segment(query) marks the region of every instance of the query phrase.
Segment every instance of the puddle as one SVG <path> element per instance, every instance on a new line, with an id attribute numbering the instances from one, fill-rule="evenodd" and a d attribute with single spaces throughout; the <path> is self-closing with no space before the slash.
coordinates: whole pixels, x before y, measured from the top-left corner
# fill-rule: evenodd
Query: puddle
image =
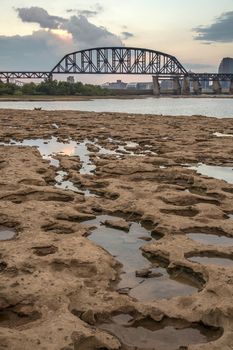
<path id="1" fill-rule="evenodd" d="M 0 224 L 0 241 L 13 239 L 16 234 L 15 230 L 14 230 L 11 228 L 5 226 L 1 226 Z"/>
<path id="2" fill-rule="evenodd" d="M 87 141 L 79 143 L 75 142 L 76 141 L 69 140 L 65 142 L 60 142 L 56 137 L 52 137 L 49 139 L 26 139 L 20 142 L 12 141 L 10 145 L 37 147 L 43 159 L 49 160 L 50 164 L 56 167 L 60 166 L 60 161 L 54 158 L 56 155 L 79 156 L 82 167 L 80 170 L 80 174 L 91 174 L 95 170 L 95 166 L 91 162 L 89 155 L 89 152 L 86 146 Z"/>
<path id="3" fill-rule="evenodd" d="M 119 158 L 124 155 L 139 156 L 139 154 L 134 154 L 136 153 L 131 150 L 131 151 L 127 149 L 126 150 L 127 142 L 125 147 L 125 145 L 118 145 L 116 149 L 112 150 L 96 144 L 97 143 L 91 143 L 99 148 L 98 153 L 100 155 L 113 155 Z M 136 147 L 132 148 L 135 149 L 135 148 Z M 130 146 L 129 148 L 131 148 Z"/>
<path id="4" fill-rule="evenodd" d="M 198 287 L 194 280 L 181 273 L 175 275 L 169 275 L 166 268 L 161 266 L 157 261 L 151 261 L 141 254 L 140 248 L 145 244 L 145 238 L 151 239 L 151 232 L 146 229 L 136 222 L 132 222 L 128 234 L 122 230 L 111 228 L 100 224 L 108 220 L 112 220 L 116 221 L 120 219 L 114 216 L 102 215 L 95 219 L 84 222 L 85 224 L 97 227 L 92 232 L 90 239 L 105 249 L 123 265 L 123 271 L 120 282 L 118 284 L 116 289 L 123 293 L 124 291 L 131 296 L 139 300 L 149 301 L 158 298 L 170 298 L 176 296 L 190 295 L 197 291 Z M 140 271 L 150 269 L 150 278 L 140 275 Z M 136 277 L 136 271 L 139 272 Z"/>
<path id="5" fill-rule="evenodd" d="M 84 190 L 81 189 L 76 186 L 75 186 L 73 182 L 69 180 L 65 180 L 65 179 L 68 175 L 69 174 L 65 171 L 57 171 L 57 174 L 55 178 L 56 183 L 55 186 L 56 188 L 60 188 L 64 190 L 68 190 L 72 191 L 76 193 L 84 194 L 87 197 L 96 197 L 96 195 L 92 194 L 88 189 Z"/>
<path id="6" fill-rule="evenodd" d="M 135 149 L 135 148 L 139 147 L 139 144 L 135 142 L 129 141 L 126 143 L 126 147 L 129 148 Z"/>
<path id="7" fill-rule="evenodd" d="M 232 238 L 221 235 L 215 234 L 197 233 L 189 233 L 185 235 L 189 238 L 190 238 L 195 241 L 203 244 L 207 244 L 221 246 L 233 246 L 233 236 Z"/>
<path id="8" fill-rule="evenodd" d="M 95 165 L 91 163 L 89 152 L 86 145 L 89 142 L 86 140 L 80 143 L 71 140 L 64 142 L 60 142 L 56 137 L 51 137 L 51 139 L 26 139 L 20 142 L 13 141 L 9 144 L 3 144 L 9 146 L 24 146 L 37 147 L 43 159 L 48 160 L 53 167 L 59 168 L 60 164 L 59 160 L 53 158 L 57 155 L 78 156 L 82 165 L 80 170 L 80 174 L 87 175 L 93 175 L 93 171 L 96 169 Z M 65 171 L 57 171 L 55 179 L 56 183 L 55 187 L 70 190 L 75 192 L 84 194 L 86 196 L 93 196 L 88 189 L 84 191 L 76 186 L 69 180 L 64 180 L 69 174 Z"/>
<path id="9" fill-rule="evenodd" d="M 181 320 L 169 319 L 159 322 L 154 321 L 150 318 L 146 318 L 138 321 L 133 319 L 130 315 L 120 314 L 112 318 L 111 323 L 104 323 L 98 327 L 116 336 L 122 344 L 124 349 L 134 349 L 143 350 L 147 349 L 166 350 L 176 350 L 185 348 L 192 344 L 197 344 L 206 343 L 218 339 L 222 334 L 221 330 L 211 327 L 205 327 L 204 325 L 196 324 L 190 324 L 187 322 Z"/>
<path id="10" fill-rule="evenodd" d="M 216 132 L 212 134 L 215 136 L 220 137 L 233 137 L 233 134 L 227 134 Z"/>
<path id="11" fill-rule="evenodd" d="M 60 127 L 55 123 L 53 123 L 52 126 L 57 129 Z"/>
<path id="12" fill-rule="evenodd" d="M 51 165 L 57 168 L 60 168 L 60 161 L 54 158 L 58 155 L 78 156 L 81 163 L 81 167 L 79 171 L 80 175 L 93 175 L 95 171 L 96 167 L 92 162 L 90 157 L 91 153 L 88 149 L 88 145 L 94 146 L 97 150 L 96 155 L 113 155 L 119 158 L 124 155 L 142 156 L 143 153 L 136 154 L 133 150 L 137 149 L 140 145 L 138 143 L 130 141 L 125 143 L 125 145 L 118 145 L 115 150 L 108 149 L 98 144 L 98 138 L 93 141 L 86 139 L 82 142 L 77 142 L 72 140 L 68 140 L 65 142 L 60 142 L 57 138 L 52 136 L 50 139 L 26 139 L 22 141 L 17 141 L 11 140 L 10 143 L 0 143 L 0 145 L 13 146 L 23 146 L 36 147 L 40 153 L 43 159 L 48 160 Z M 77 193 L 81 193 L 88 197 L 89 196 L 96 196 L 88 190 L 79 189 L 72 181 L 66 179 L 69 174 L 65 171 L 61 170 L 56 173 L 55 181 L 56 181 L 55 187 L 70 190 Z M 121 141 L 109 139 L 107 140 L 115 144 L 119 144 Z M 59 126 L 55 123 L 51 125 L 55 128 L 59 128 Z M 148 151 L 152 154 L 154 152 Z"/>
<path id="13" fill-rule="evenodd" d="M 147 149 L 141 150 L 140 151 L 140 146 L 137 142 L 129 141 L 124 142 L 124 145 L 119 145 L 119 143 L 122 143 L 122 141 L 114 140 L 108 137 L 108 141 L 113 144 L 118 145 L 116 149 L 114 150 L 110 150 L 105 148 L 98 145 L 99 149 L 99 154 L 108 154 L 115 155 L 119 157 L 119 155 L 125 155 L 136 156 L 140 157 L 148 155 L 157 155 L 157 153 Z M 150 148 L 154 146 L 147 145 L 143 147 L 146 148 Z"/>
<path id="14" fill-rule="evenodd" d="M 223 180 L 231 184 L 233 184 L 233 168 L 231 167 L 216 166 L 212 166 L 200 163 L 196 166 L 190 166 L 187 168 L 194 170 L 199 174 L 214 178 L 216 179 Z"/>
<path id="15" fill-rule="evenodd" d="M 206 253 L 207 254 L 199 255 L 194 255 L 190 257 L 188 257 L 188 260 L 202 264 L 208 265 L 210 264 L 217 265 L 225 267 L 233 267 L 233 260 L 229 258 L 218 257 L 215 255 L 214 257 L 214 254 Z"/>
<path id="16" fill-rule="evenodd" d="M 90 157 L 90 152 L 88 151 L 87 144 L 90 141 L 86 140 L 85 141 L 80 143 L 76 143 L 75 149 L 74 156 L 79 156 L 82 166 L 80 170 L 80 174 L 85 175 L 90 174 L 88 175 L 93 175 L 94 170 L 95 172 L 96 166 L 93 164 L 92 163 Z"/>

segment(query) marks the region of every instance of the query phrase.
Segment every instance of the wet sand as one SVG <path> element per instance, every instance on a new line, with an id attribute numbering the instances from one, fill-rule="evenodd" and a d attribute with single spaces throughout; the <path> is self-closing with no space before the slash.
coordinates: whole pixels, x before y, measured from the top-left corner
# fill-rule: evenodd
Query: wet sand
<path id="1" fill-rule="evenodd" d="M 233 320 L 232 311 L 233 289 L 233 244 L 233 190 L 231 170 L 233 166 L 233 129 L 232 120 L 201 117 L 174 117 L 62 111 L 44 111 L 0 110 L 0 234 L 9 231 L 13 235 L 0 238 L 0 349 L 19 350 L 89 350 L 93 349 L 158 350 L 182 348 L 192 350 L 233 349 Z"/>

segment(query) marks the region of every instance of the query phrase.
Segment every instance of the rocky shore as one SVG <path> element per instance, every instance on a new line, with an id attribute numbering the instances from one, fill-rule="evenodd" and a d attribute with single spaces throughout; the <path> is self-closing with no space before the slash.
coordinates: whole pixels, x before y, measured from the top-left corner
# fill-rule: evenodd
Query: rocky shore
<path id="1" fill-rule="evenodd" d="M 193 350 L 233 350 L 233 170 L 232 183 L 216 178 L 218 171 L 233 167 L 233 128 L 232 119 L 220 119 L 197 116 L 189 117 L 174 117 L 62 111 L 44 111 L 0 110 L 0 349 L 17 350 L 116 350 L 151 349 L 158 350 L 186 349 Z M 111 254 L 112 246 L 116 247 L 118 241 L 107 238 L 121 235 L 125 247 Z M 212 177 L 197 172 L 200 163 L 206 166 L 213 166 Z M 136 244 L 135 262 L 139 258 L 137 270 L 126 254 Z M 103 228 L 106 234 L 103 238 L 103 244 L 93 240 Z M 181 284 L 181 288 L 172 290 L 174 281 Z M 192 287 L 193 291 L 186 293 L 186 286 Z M 127 278 L 133 281 L 132 285 L 127 286 Z M 158 284 L 164 292 L 158 293 Z"/>

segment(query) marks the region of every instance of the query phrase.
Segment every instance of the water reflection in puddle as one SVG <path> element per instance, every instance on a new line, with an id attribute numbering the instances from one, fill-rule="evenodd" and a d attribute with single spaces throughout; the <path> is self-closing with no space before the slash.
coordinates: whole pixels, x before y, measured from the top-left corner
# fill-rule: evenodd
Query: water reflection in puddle
<path id="1" fill-rule="evenodd" d="M 232 260 L 229 258 L 224 258 L 208 255 L 199 256 L 201 255 L 195 255 L 193 256 L 188 258 L 190 261 L 195 262 L 202 264 L 208 265 L 210 264 L 222 266 L 227 267 L 233 267 L 233 260 Z"/>
<path id="2" fill-rule="evenodd" d="M 219 137 L 233 137 L 233 134 L 228 134 L 216 132 L 212 135 Z"/>
<path id="3" fill-rule="evenodd" d="M 60 155 L 75 156 L 79 156 L 81 164 L 80 174 L 86 175 L 87 174 L 91 175 L 95 169 L 95 165 L 91 163 L 90 154 L 86 146 L 87 142 L 86 140 L 80 143 L 70 140 L 63 142 L 58 141 L 58 139 L 54 137 L 49 138 L 51 139 L 26 139 L 20 142 L 13 141 L 9 144 L 4 145 L 23 146 L 36 147 L 40 153 L 43 159 L 49 160 L 50 164 L 55 167 L 59 169 L 60 164 L 59 160 L 55 159 L 55 156 Z M 78 193 L 82 193 L 87 196 L 93 196 L 88 190 L 84 191 L 76 186 L 70 181 L 65 179 L 69 174 L 65 171 L 57 171 L 57 174 L 55 178 L 57 188 L 67 189 Z"/>
<path id="4" fill-rule="evenodd" d="M 191 238 L 191 239 L 200 243 L 207 244 L 222 246 L 232 246 L 233 244 L 233 236 L 232 238 L 221 235 L 214 234 L 196 233 L 190 233 L 185 235 L 188 236 L 186 237 Z"/>
<path id="5" fill-rule="evenodd" d="M 15 230 L 14 230 L 11 228 L 5 226 L 1 226 L 0 224 L 0 240 L 8 240 L 13 239 L 16 234 Z"/>
<path id="6" fill-rule="evenodd" d="M 184 321 L 168 319 L 161 322 L 156 322 L 149 318 L 143 319 L 135 322 L 130 315 L 121 314 L 113 317 L 110 323 L 101 324 L 99 327 L 104 330 L 109 332 L 114 335 L 119 339 L 123 346 L 131 349 L 146 350 L 144 349 L 171 350 L 183 349 L 192 344 L 206 343 L 218 339 L 222 334 L 221 330 L 212 328 L 197 324 L 190 324 Z"/>
<path id="7" fill-rule="evenodd" d="M 142 237 L 151 237 L 151 233 L 144 228 L 139 223 L 132 222 L 128 233 L 118 229 L 114 229 L 101 224 L 108 220 L 118 221 L 117 217 L 105 215 L 102 215 L 93 220 L 87 221 L 84 223 L 96 227 L 92 232 L 90 239 L 105 249 L 119 261 L 123 266 L 123 272 L 121 275 L 121 279 L 116 288 L 120 291 L 128 291 L 130 296 L 134 297 L 139 300 L 152 300 L 156 298 L 169 298 L 177 296 L 189 295 L 197 291 L 198 288 L 195 282 L 182 274 L 179 274 L 173 277 L 168 274 L 167 270 L 156 262 L 150 261 L 141 254 L 140 249 L 143 244 Z M 151 278 L 137 277 L 135 272 L 143 269 L 151 269 Z"/>
<path id="8" fill-rule="evenodd" d="M 82 161 L 80 157 L 80 161 L 84 163 L 83 166 L 86 167 L 86 164 L 90 162 L 90 158 L 86 155 L 89 154 L 87 148 L 84 148 L 82 142 L 80 145 L 76 142 L 71 140 L 67 140 L 66 142 L 60 142 L 56 137 L 52 137 L 49 139 L 26 139 L 20 142 L 12 141 L 13 145 L 20 146 L 24 146 L 37 147 L 43 159 L 49 160 L 50 164 L 56 167 L 60 166 L 60 161 L 54 158 L 57 155 L 77 156 L 82 157 Z"/>
<path id="9" fill-rule="evenodd" d="M 36 147 L 43 158 L 49 161 L 52 166 L 59 168 L 60 166 L 60 161 L 55 158 L 57 155 L 78 156 L 80 160 L 81 166 L 79 173 L 82 175 L 93 175 L 96 168 L 95 164 L 92 163 L 91 158 L 91 153 L 88 149 L 89 145 L 96 147 L 97 151 L 97 155 L 112 155 L 119 158 L 126 154 L 128 155 L 141 156 L 145 154 L 139 153 L 137 154 L 132 151 L 138 148 L 139 144 L 131 141 L 125 142 L 125 145 L 120 145 L 114 150 L 109 149 L 99 145 L 97 138 L 93 142 L 87 139 L 82 142 L 78 142 L 71 140 L 67 140 L 64 142 L 60 142 L 56 137 L 52 137 L 49 139 L 26 139 L 22 141 L 15 141 L 13 140 L 9 143 L 0 143 L 1 145 L 12 146 L 23 146 Z M 82 193 L 86 196 L 95 196 L 88 190 L 83 190 L 79 188 L 71 181 L 66 179 L 69 174 L 65 171 L 61 170 L 57 171 L 55 180 L 57 188 L 67 189 L 78 193 Z M 117 144 L 122 141 L 113 140 L 109 138 L 108 141 Z M 58 124 L 52 124 L 52 126 L 58 128 Z M 125 148 L 133 149 L 130 151 Z"/>
<path id="10" fill-rule="evenodd" d="M 60 127 L 55 123 L 53 123 L 52 126 L 57 129 Z"/>
<path id="11" fill-rule="evenodd" d="M 57 171 L 57 174 L 55 178 L 56 183 L 55 186 L 56 188 L 60 188 L 64 190 L 69 190 L 74 192 L 83 194 L 87 197 L 93 197 L 97 195 L 92 194 L 88 189 L 84 190 L 81 189 L 76 186 L 73 182 L 69 180 L 65 180 L 65 179 L 68 175 L 69 174 L 65 171 Z"/>
<path id="12" fill-rule="evenodd" d="M 205 175 L 216 179 L 223 180 L 231 184 L 233 184 L 233 168 L 231 167 L 216 166 L 212 166 L 200 163 L 196 166 L 192 166 L 188 168 L 197 171 L 198 174 Z"/>
<path id="13" fill-rule="evenodd" d="M 113 144 L 118 144 L 117 148 L 114 150 L 110 150 L 99 146 L 99 154 L 107 154 L 118 155 L 119 158 L 119 154 L 124 155 L 124 154 L 132 156 L 140 156 L 153 155 L 157 155 L 157 153 L 151 150 L 145 148 L 150 148 L 154 147 L 152 145 L 148 145 L 144 146 L 144 149 L 140 149 L 140 147 L 139 143 L 132 141 L 128 141 L 124 142 L 124 145 L 118 145 L 123 142 L 118 140 L 113 140 L 112 138 L 108 138 L 108 141 Z"/>

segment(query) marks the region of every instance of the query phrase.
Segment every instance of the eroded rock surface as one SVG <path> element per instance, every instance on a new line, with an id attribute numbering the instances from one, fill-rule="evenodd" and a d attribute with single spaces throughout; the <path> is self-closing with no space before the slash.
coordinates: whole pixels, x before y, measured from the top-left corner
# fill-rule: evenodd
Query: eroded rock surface
<path id="1" fill-rule="evenodd" d="M 216 332 L 214 337 L 200 338 L 188 344 L 178 344 L 192 350 L 229 350 L 233 348 L 233 315 L 232 311 L 233 289 L 233 267 L 215 264 L 203 263 L 192 260 L 193 256 L 208 256 L 233 260 L 233 246 L 206 243 L 190 238 L 188 234 L 199 233 L 233 237 L 233 186 L 225 181 L 203 176 L 185 166 L 200 163 L 233 167 L 233 140 L 229 137 L 216 137 L 214 133 L 219 132 L 227 134 L 233 134 L 232 120 L 198 117 L 178 117 L 140 116 L 106 113 L 22 111 L 0 110 L 0 215 L 0 225 L 12 228 L 17 233 L 11 240 L 0 240 L 0 349 L 19 350 L 56 350 L 135 349 L 135 336 L 132 344 L 124 343 L 124 339 L 130 339 L 129 333 L 124 337 L 111 332 L 113 321 L 118 314 L 133 320 L 133 327 L 139 327 L 146 318 L 145 334 L 150 334 L 152 322 L 160 330 L 170 324 L 186 324 L 185 328 L 198 329 L 203 325 Z M 169 298 L 153 298 L 148 301 L 139 301 L 129 295 L 129 290 L 117 290 L 123 266 L 105 250 L 91 241 L 90 236 L 95 228 L 86 223 L 101 214 L 108 214 L 116 218 L 103 224 L 125 231 L 126 239 L 132 222 L 139 222 L 151 232 L 151 236 L 140 235 L 143 253 L 155 266 L 162 263 L 171 277 L 187 275 L 194 280 L 198 287 L 192 295 Z M 82 158 L 69 152 L 53 156 L 60 162 L 58 168 L 52 166 L 35 147 L 20 147 L 9 143 L 26 139 L 50 139 L 55 136 L 60 142 L 66 143 L 68 139 L 81 143 L 87 140 L 90 161 L 95 167 L 94 173 L 82 174 Z M 67 172 L 67 177 L 78 189 L 88 190 L 91 196 L 56 187 L 56 173 L 58 169 Z M 155 286 L 160 276 L 153 270 L 139 269 L 133 272 L 143 278 L 142 285 L 153 279 Z M 152 349 L 161 349 L 158 344 L 154 344 Z M 139 341 L 137 349 L 144 349 Z M 128 153 L 124 149 L 133 151 Z M 58 129 L 52 126 L 59 125 Z"/>

